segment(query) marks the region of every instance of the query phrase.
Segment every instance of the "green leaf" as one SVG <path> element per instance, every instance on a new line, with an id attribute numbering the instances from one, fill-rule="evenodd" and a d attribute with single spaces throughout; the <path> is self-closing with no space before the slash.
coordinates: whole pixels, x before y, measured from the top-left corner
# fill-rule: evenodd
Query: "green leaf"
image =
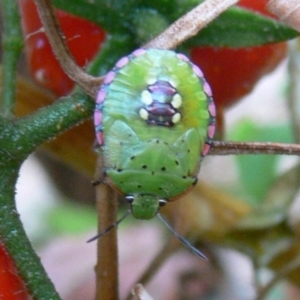
<path id="1" fill-rule="evenodd" d="M 247 196 L 252 205 L 263 203 L 269 189 L 272 185 L 276 177 L 276 172 L 278 157 L 273 155 L 243 155 L 235 157 L 238 163 L 239 175 Z M 248 141 L 291 142 L 292 140 L 290 129 L 285 125 L 270 127 L 260 127 L 250 121 L 244 121 L 238 125 L 230 137 L 230 139 L 242 141 Z"/>
<path id="2" fill-rule="evenodd" d="M 247 254 L 254 258 L 254 256 L 259 264 L 265 264 L 277 255 L 282 252 L 288 249 L 292 246 L 294 242 L 293 233 L 288 225 L 284 222 L 279 222 L 278 224 L 263 229 L 241 228 L 237 227 L 226 236 L 226 243 Z"/>
<path id="3" fill-rule="evenodd" d="M 274 226 L 284 221 L 288 216 L 291 204 L 294 199 L 296 194 L 298 190 L 298 177 L 299 165 L 295 166 L 295 167 L 281 175 L 277 180 L 273 182 L 272 187 L 268 191 L 265 201 L 245 217 L 237 224 L 236 228 L 241 229 L 249 230 L 260 229 L 265 229 L 269 227 Z"/>
<path id="4" fill-rule="evenodd" d="M 97 219 L 95 210 L 89 207 L 72 204 L 73 203 L 64 202 L 59 206 L 52 210 L 49 216 L 49 223 L 53 231 L 60 233 L 67 233 L 76 234 L 81 233 L 93 228 L 94 228 L 96 232 L 97 224 Z"/>
<path id="5" fill-rule="evenodd" d="M 98 0 L 91 3 L 85 0 L 75 0 L 71 1 L 59 0 L 52 0 L 53 4 L 58 8 L 69 12 L 87 19 L 99 25 L 111 34 L 128 34 L 138 37 L 141 30 L 136 20 L 147 10 L 149 13 L 149 17 L 153 16 L 153 22 L 156 26 L 155 18 L 158 16 L 169 25 L 184 14 L 201 2 L 198 1 L 177 1 L 172 2 L 164 0 L 170 9 L 172 3 L 172 9 L 167 10 L 163 9 L 158 5 L 158 1 L 141 0 L 133 1 L 112 1 Z M 233 7 L 225 12 L 195 37 L 189 40 L 185 45 L 190 46 L 239 47 L 247 47 L 276 42 L 287 40 L 297 37 L 299 33 L 292 29 L 273 19 L 265 17 L 263 15 L 244 9 Z M 153 31 L 154 26 L 149 25 L 149 36 L 152 37 L 158 33 Z"/>
<path id="6" fill-rule="evenodd" d="M 116 33 L 124 32 L 128 31 L 127 17 L 124 25 L 124 20 L 127 14 L 128 10 L 128 5 L 126 8 L 122 7 L 122 10 L 118 11 L 115 7 L 108 4 L 104 5 L 98 2 L 96 3 L 91 3 L 87 1 L 83 0 L 74 0 L 70 1 L 60 0 L 53 0 L 52 3 L 55 7 L 86 19 L 100 26 L 107 31 L 111 33 L 118 32 Z"/>
<path id="7" fill-rule="evenodd" d="M 251 11 L 235 7 L 226 11 L 207 27 L 202 30 L 196 37 L 186 43 L 190 46 L 203 46 L 226 47 L 236 48 L 243 47 L 250 47 L 270 43 L 279 42 L 297 37 L 300 34 L 296 31 L 273 19 L 264 16 L 260 14 L 251 12 Z"/>

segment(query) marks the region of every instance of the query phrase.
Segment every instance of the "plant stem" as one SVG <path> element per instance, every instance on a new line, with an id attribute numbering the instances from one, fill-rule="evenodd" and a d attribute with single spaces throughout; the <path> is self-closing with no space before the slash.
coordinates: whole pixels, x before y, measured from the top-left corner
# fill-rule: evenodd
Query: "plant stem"
<path id="1" fill-rule="evenodd" d="M 6 146 L 10 148 L 11 153 L 21 152 L 22 155 L 28 155 L 43 143 L 55 137 L 59 134 L 81 122 L 85 119 L 89 118 L 92 113 L 94 107 L 94 103 L 89 96 L 82 94 L 75 94 L 61 99 L 50 106 L 42 108 L 33 114 L 20 119 L 16 122 L 12 123 L 12 127 L 10 131 L 7 131 L 6 138 Z M 15 141 L 11 142 L 12 133 Z M 18 144 L 18 148 L 13 148 Z M 4 132 L 1 138 L 4 138 Z"/>
<path id="2" fill-rule="evenodd" d="M 295 155 L 300 156 L 300 145 L 296 144 L 273 143 L 263 142 L 233 142 L 217 141 L 213 141 L 211 145 L 210 151 L 208 155 L 239 155 L 252 154 L 259 155 L 257 154 L 276 155 Z"/>
<path id="3" fill-rule="evenodd" d="M 283 22 L 292 27 L 296 30 L 300 31 L 300 19 L 299 21 L 300 14 L 300 10 L 299 1 L 297 0 L 288 0 L 290 1 L 282 0 L 270 0 L 267 4 L 267 9 L 275 15 Z"/>
<path id="4" fill-rule="evenodd" d="M 117 228 L 113 228 L 109 232 L 98 239 L 98 250 L 96 272 L 97 279 L 96 284 L 96 300 L 118 300 L 118 260 L 117 237 Z M 101 184 L 96 187 L 96 196 L 98 216 L 98 232 L 102 232 L 114 223 L 116 222 L 118 205 L 116 192 L 111 189 L 107 184 Z M 103 178 L 102 171 L 103 170 L 102 157 L 99 155 L 95 177 L 96 181 Z"/>
<path id="5" fill-rule="evenodd" d="M 133 289 L 132 292 L 135 298 L 133 299 L 138 300 L 153 300 L 153 299 L 150 294 L 146 291 L 142 285 L 143 284 L 136 284 Z"/>
<path id="6" fill-rule="evenodd" d="M 25 233 L 15 207 L 14 199 L 15 193 L 15 186 L 21 164 L 32 151 L 43 142 L 55 136 L 59 133 L 86 118 L 90 116 L 94 105 L 93 101 L 86 95 L 74 95 L 57 102 L 51 106 L 43 108 L 38 111 L 34 114 L 16 121 L 8 120 L 0 115 L 0 208 L 0 238 L 9 254 L 10 254 L 27 286 L 34 299 L 43 300 L 56 300 L 60 299 L 51 282 L 47 276 Z"/>
<path id="7" fill-rule="evenodd" d="M 23 278 L 30 293 L 34 299 L 43 300 L 61 300 L 52 283 L 48 277 L 41 264 L 40 260 L 33 249 L 25 233 L 14 203 L 15 190 L 14 186 L 18 176 L 19 170 L 18 166 L 10 166 L 6 168 L 1 166 L 0 179 L 0 239 L 5 245 L 7 251 L 14 261 L 21 276 Z"/>
<path id="8" fill-rule="evenodd" d="M 1 111 L 4 116 L 9 117 L 13 115 L 15 100 L 16 74 L 17 64 L 19 57 L 23 48 L 23 41 L 18 8 L 17 0 L 2 0 L 3 15 L 4 21 L 3 44 L 3 57 L 2 61 L 3 67 L 3 72 L 5 75 L 2 79 L 2 96 Z"/>
<path id="9" fill-rule="evenodd" d="M 50 43 L 53 51 L 60 64 L 68 76 L 82 87 L 83 90 L 89 95 L 95 98 L 100 85 L 102 84 L 102 78 L 96 78 L 85 73 L 76 63 L 65 42 L 64 36 L 61 30 L 55 15 L 53 7 L 50 0 L 35 0 L 41 20 Z"/>
<path id="10" fill-rule="evenodd" d="M 212 21 L 216 18 L 223 12 L 238 2 L 240 0 L 206 0 L 180 18 L 170 26 L 161 34 L 152 40 L 147 44 L 143 47 L 148 48 L 171 49 L 175 48 L 179 45 L 184 41 L 196 35 L 199 31 L 205 27 Z"/>

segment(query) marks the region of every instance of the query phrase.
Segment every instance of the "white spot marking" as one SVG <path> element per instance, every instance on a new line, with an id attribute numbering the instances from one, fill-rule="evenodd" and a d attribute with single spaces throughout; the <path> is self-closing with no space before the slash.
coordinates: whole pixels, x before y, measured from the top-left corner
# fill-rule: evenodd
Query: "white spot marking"
<path id="1" fill-rule="evenodd" d="M 171 103 L 173 107 L 177 109 L 178 108 L 182 105 L 182 98 L 178 93 L 174 95 L 172 100 Z"/>
<path id="2" fill-rule="evenodd" d="M 142 102 L 147 105 L 149 105 L 153 103 L 152 95 L 151 94 L 148 90 L 144 90 L 141 95 Z"/>
<path id="3" fill-rule="evenodd" d="M 141 108 L 139 112 L 140 117 L 145 120 L 148 120 L 148 113 L 146 109 L 142 108 Z"/>
<path id="4" fill-rule="evenodd" d="M 172 122 L 175 124 L 179 122 L 181 118 L 181 117 L 180 113 L 176 113 L 172 118 Z"/>

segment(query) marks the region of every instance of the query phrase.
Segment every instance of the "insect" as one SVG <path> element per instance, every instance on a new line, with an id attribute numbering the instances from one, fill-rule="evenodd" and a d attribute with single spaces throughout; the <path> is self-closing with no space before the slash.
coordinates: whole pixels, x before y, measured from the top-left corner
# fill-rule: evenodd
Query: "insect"
<path id="1" fill-rule="evenodd" d="M 204 78 L 201 70 L 184 55 L 167 50 L 153 49 L 138 49 L 131 54 L 120 59 L 112 70 L 106 76 L 97 96 L 94 120 L 97 140 L 101 147 L 105 170 L 105 182 L 119 193 L 125 196 L 126 201 L 130 204 L 133 216 L 138 219 L 151 219 L 157 214 L 159 207 L 178 198 L 183 194 L 189 191 L 196 183 L 201 160 L 208 153 L 215 129 L 215 108 L 210 87 Z"/>

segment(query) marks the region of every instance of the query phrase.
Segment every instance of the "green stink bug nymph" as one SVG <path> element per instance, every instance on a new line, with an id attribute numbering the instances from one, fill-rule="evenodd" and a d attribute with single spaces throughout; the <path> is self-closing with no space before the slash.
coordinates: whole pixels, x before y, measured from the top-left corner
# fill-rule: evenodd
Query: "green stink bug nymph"
<path id="1" fill-rule="evenodd" d="M 204 78 L 200 69 L 189 61 L 187 57 L 172 51 L 155 49 L 138 49 L 128 56 L 124 57 L 118 61 L 113 69 L 107 75 L 97 97 L 94 119 L 97 140 L 101 147 L 104 162 L 106 181 L 130 203 L 133 216 L 139 219 L 151 219 L 156 215 L 160 206 L 179 197 L 193 187 L 196 182 L 201 160 L 208 152 L 215 128 L 215 109 L 210 88 Z"/>

